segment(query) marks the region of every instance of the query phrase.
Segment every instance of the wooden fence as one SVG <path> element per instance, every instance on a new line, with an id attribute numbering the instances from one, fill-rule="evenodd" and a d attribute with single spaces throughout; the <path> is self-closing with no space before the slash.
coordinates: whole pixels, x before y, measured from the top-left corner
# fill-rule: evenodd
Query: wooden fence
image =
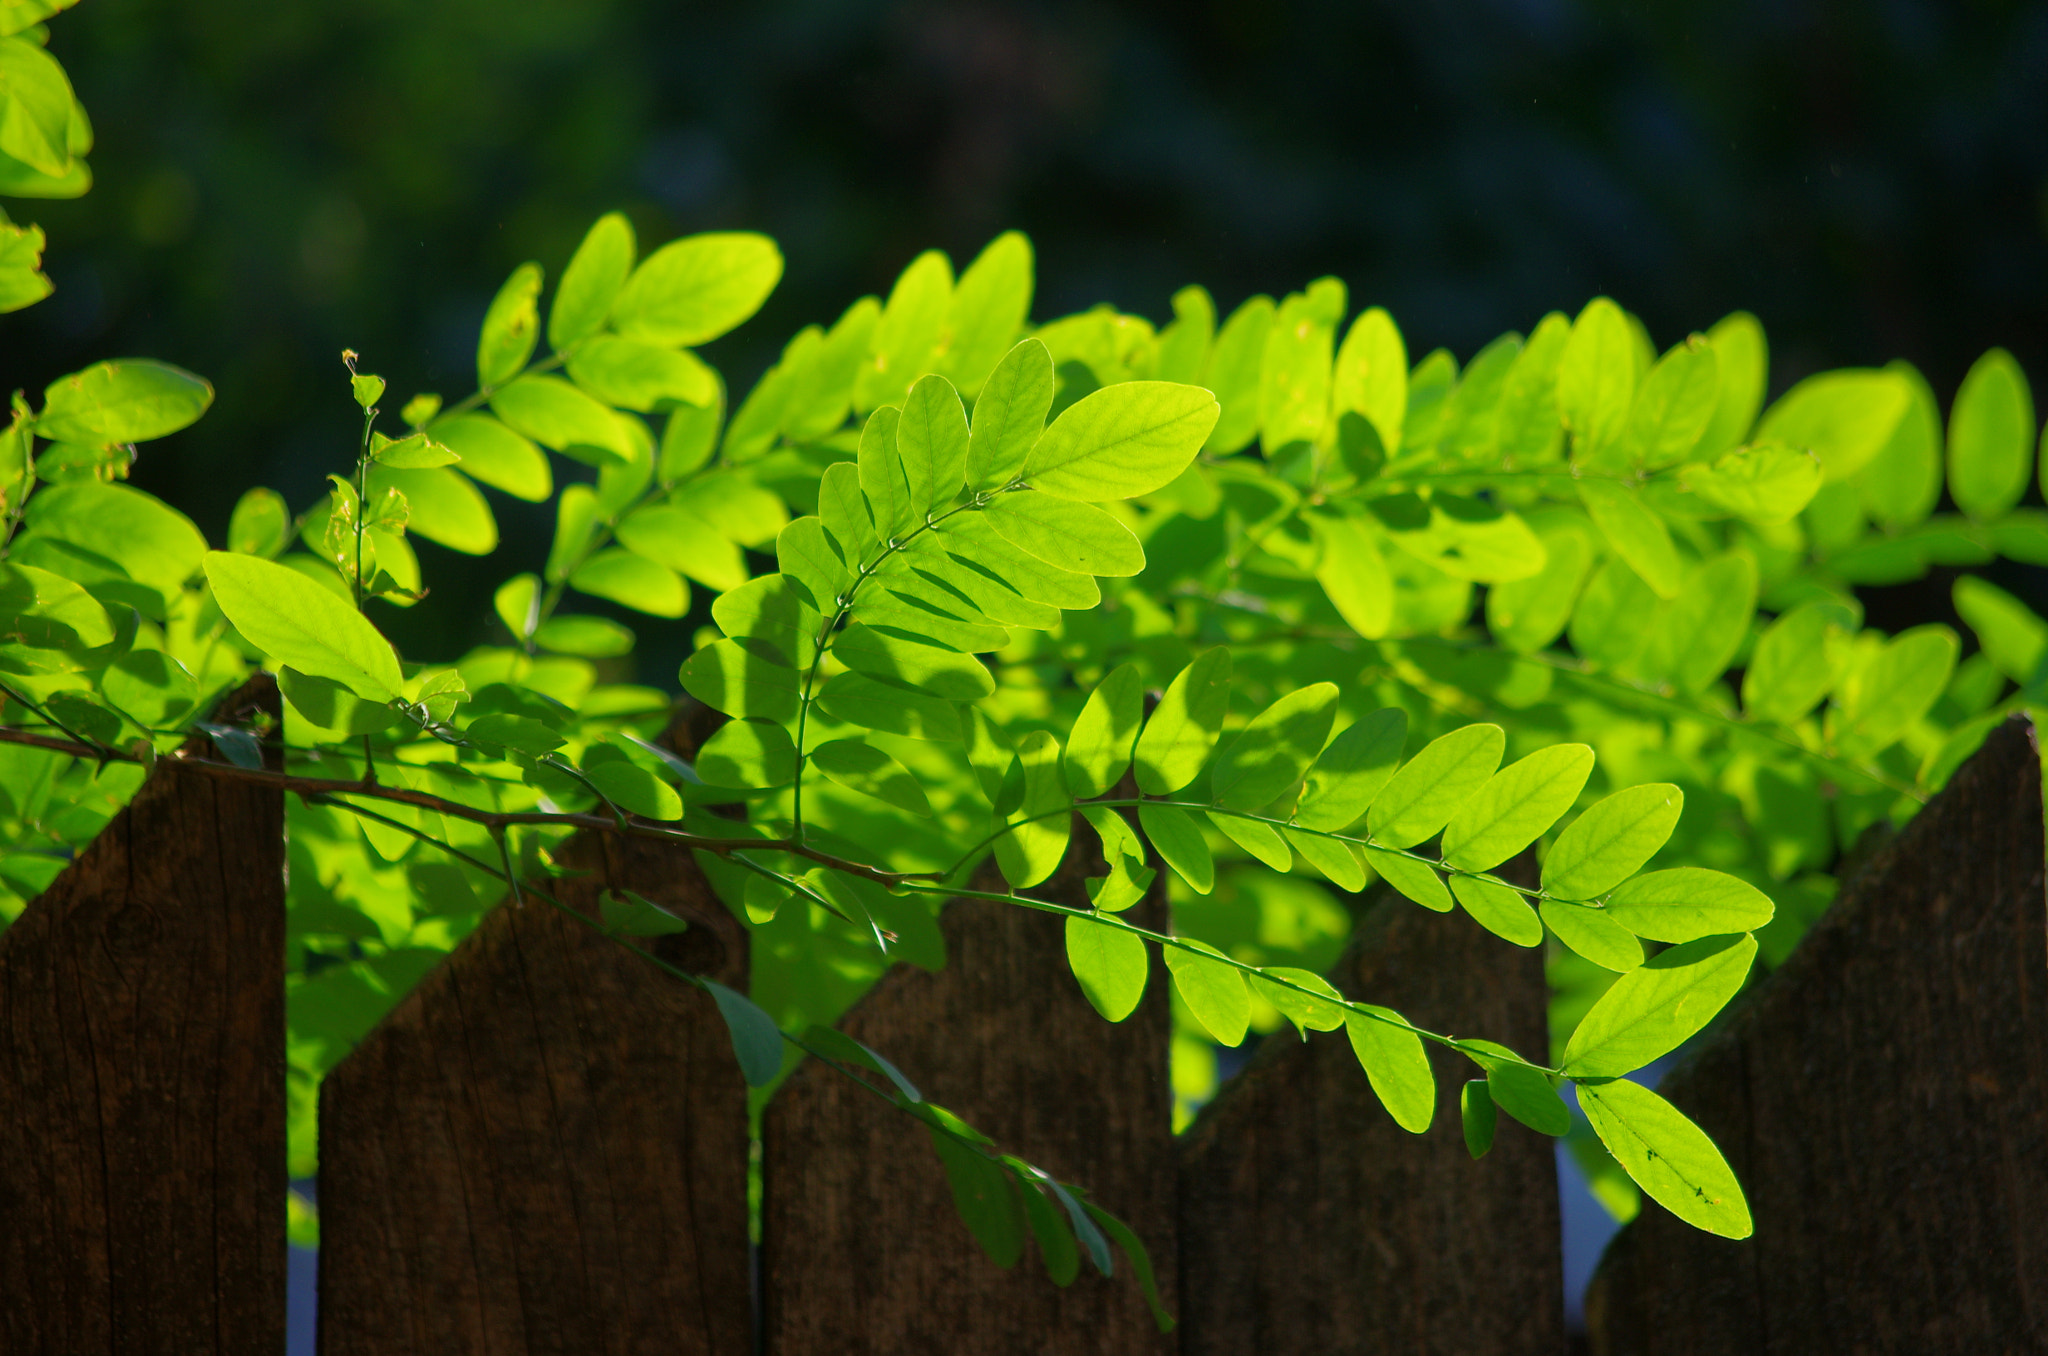
<path id="1" fill-rule="evenodd" d="M 1039 914 L 967 901 L 945 911 L 946 968 L 892 971 L 845 1019 L 844 1029 L 893 1056 L 930 1095 L 1121 1212 L 1147 1241 L 1180 1329 L 1158 1334 L 1127 1276 L 1053 1288 L 1033 1255 L 1006 1274 L 985 1261 L 960 1224 L 922 1130 L 823 1069 L 799 1067 L 769 1106 L 762 1132 L 762 1242 L 749 1260 L 746 1098 L 719 1016 L 701 995 L 540 905 L 500 907 L 330 1075 L 322 1099 L 320 1342 L 323 1353 L 946 1353 L 1537 1352 L 1564 1348 L 1557 1206 L 1549 1142 L 1505 1121 L 1488 1160 L 1465 1158 L 1454 1098 L 1466 1072 L 1444 1061 L 1436 1127 L 1409 1137 L 1380 1112 L 1342 1039 L 1273 1036 L 1185 1135 L 1170 1135 L 1165 974 L 1125 1024 L 1103 1024 L 1064 973 L 1060 925 Z M 2048 1344 L 2048 920 L 2039 771 L 2030 727 L 2012 722 L 1856 881 L 1798 952 L 1666 1089 L 1728 1148 L 1751 1193 L 1759 1234 L 1738 1245 L 1681 1229 L 1652 1206 L 1612 1247 L 1590 1303 L 1595 1349 L 1614 1353 L 2039 1349 Z M 280 794 L 214 779 L 165 758 L 132 804 L 0 940 L 0 1330 L 7 1353 L 275 1353 L 284 1342 L 283 819 Z M 1373 898 L 1335 981 L 1433 1023 L 1543 1048 L 1545 992 L 1538 952 L 1509 952 L 1460 919 Z M 660 945 L 679 966 L 739 984 L 748 940 L 681 851 L 600 835 L 581 841 L 567 902 L 591 911 L 604 887 L 628 887 L 684 914 L 694 926 Z M 259 679 L 233 701 L 275 709 L 275 691 Z M 1078 899 L 1078 874 L 1049 887 Z"/>

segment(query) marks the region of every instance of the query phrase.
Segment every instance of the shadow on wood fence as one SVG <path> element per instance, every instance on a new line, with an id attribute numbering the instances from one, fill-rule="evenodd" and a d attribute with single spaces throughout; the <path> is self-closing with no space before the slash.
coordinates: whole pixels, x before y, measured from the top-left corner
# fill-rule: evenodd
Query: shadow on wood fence
<path id="1" fill-rule="evenodd" d="M 1012 1150 L 1090 1188 L 1146 1239 L 1180 1329 L 1160 1335 L 1127 1277 L 1052 1287 L 1033 1255 L 1008 1274 L 987 1263 L 954 1216 L 943 1174 L 912 1123 L 815 1064 L 795 1071 L 764 1118 L 762 1244 L 749 1274 L 746 1097 L 719 1015 L 704 996 L 543 906 L 500 907 L 328 1077 L 322 1099 L 320 1349 L 329 1356 L 746 1353 L 1542 1352 L 1564 1348 L 1558 1213 L 1549 1142 L 1505 1121 L 1492 1156 L 1466 1159 L 1455 1104 L 1464 1071 L 1441 1062 L 1437 1124 L 1417 1138 L 1385 1117 L 1342 1040 L 1273 1036 L 1185 1136 L 1170 1135 L 1165 973 L 1125 1024 L 1103 1024 L 1065 974 L 1060 927 L 1026 911 L 963 901 L 945 911 L 946 969 L 889 973 L 842 1023 Z M 1665 1090 L 1723 1144 L 1749 1189 L 1758 1235 L 1737 1244 L 1688 1231 L 1652 1205 L 1611 1247 L 1588 1305 L 1596 1352 L 2036 1351 L 2048 1345 L 2048 931 L 2039 768 L 2030 726 L 2005 725 Z M 283 808 L 280 793 L 217 780 L 165 758 L 129 806 L 0 939 L 0 1348 L 9 1353 L 270 1353 L 284 1345 Z M 1332 978 L 1435 1027 L 1469 1027 L 1542 1051 L 1546 995 L 1538 952 L 1509 952 L 1462 920 L 1376 898 Z M 688 917 L 691 930 L 659 944 L 670 962 L 739 985 L 748 940 L 682 851 L 601 835 L 578 842 L 564 902 L 594 913 L 603 888 L 630 888 Z M 277 699 L 261 679 L 232 697 L 226 718 Z M 1048 887 L 1080 899 L 1077 875 Z"/>

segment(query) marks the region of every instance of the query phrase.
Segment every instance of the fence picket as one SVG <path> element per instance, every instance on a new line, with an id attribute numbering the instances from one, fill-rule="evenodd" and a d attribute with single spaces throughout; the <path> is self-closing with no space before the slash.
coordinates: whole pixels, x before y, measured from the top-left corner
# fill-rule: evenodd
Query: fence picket
<path id="1" fill-rule="evenodd" d="M 751 1352 L 747 1262 L 747 1099 L 723 1024 L 710 1000 L 543 902 L 501 905 L 327 1077 L 322 1092 L 320 1342 L 324 1356 L 484 1353 L 509 1356 L 708 1352 L 728 1356 Z M 557 881 L 563 901 L 595 917 L 604 888 L 628 888 L 686 917 L 691 929 L 649 947 L 678 966 L 744 988 L 748 939 L 682 849 L 605 834 L 573 843 L 563 863 L 590 873 Z"/>
<path id="2" fill-rule="evenodd" d="M 1052 1351 L 1130 1356 L 1176 1350 L 1175 1337 L 1159 1333 L 1124 1265 L 1108 1280 L 1087 1268 L 1067 1290 L 1052 1286 L 1033 1250 L 1008 1274 L 987 1260 L 955 1215 L 945 1176 L 920 1127 L 827 1069 L 809 1063 L 793 1072 L 765 1114 L 762 1263 L 765 1351 L 795 1356 L 926 1351 L 972 1356 Z M 1109 1025 L 1091 1008 L 1066 970 L 1062 921 L 1012 906 L 962 899 L 941 915 L 948 961 L 940 972 L 894 969 L 848 1013 L 840 1028 L 892 1058 L 930 1099 L 961 1114 L 1005 1147 L 1061 1178 L 1086 1185 L 1096 1200 L 1126 1219 L 1146 1243 L 1172 1306 L 1174 1269 L 1173 1178 L 1166 977 L 1156 955 L 1144 1002 L 1123 1024 Z M 1078 852 L 1040 893 L 1069 904 L 1087 903 Z M 1140 903 L 1133 917 L 1153 927 L 1165 920 L 1163 896 Z"/>
<path id="3" fill-rule="evenodd" d="M 10 1353 L 233 1353 L 280 1350 L 285 1336 L 284 840 L 282 792 L 212 777 L 164 757 L 129 804 L 0 937 L 0 1264 L 0 1348 Z M 240 725 L 258 712 L 281 717 L 274 681 L 258 675 L 216 708 L 215 721 Z"/>
<path id="4" fill-rule="evenodd" d="M 1587 1301 L 1594 1350 L 1629 1355 L 1851 1351 L 1999 1352 L 2048 1349 L 2048 951 L 2040 765 L 2032 726 L 2018 717 L 1999 728 L 1942 793 L 1854 878 L 1800 946 L 1693 1059 L 1667 1077 L 1661 1091 L 1717 1139 L 1745 1185 L 1757 1232 L 1738 1243 L 1692 1231 L 1652 1204 L 1611 1244 Z"/>
<path id="5" fill-rule="evenodd" d="M 1431 1047 L 1439 1094 L 1434 1123 L 1421 1137 L 1400 1129 L 1377 1102 L 1344 1035 L 1322 1035 L 1303 1043 L 1289 1027 L 1265 1040 L 1249 1067 L 1206 1108 L 1180 1144 L 1180 1233 L 1183 1352 L 1319 1351 L 1471 1354 L 1555 1351 L 1563 1348 L 1562 1281 L 1552 1142 L 1502 1117 L 1494 1148 L 1478 1164 L 1469 1160 L 1460 1131 L 1459 1089 L 1475 1068 L 1459 1055 Z M 1370 896 L 1355 938 L 1329 978 L 1345 993 L 1398 1010 L 1421 1026 L 1487 1035 L 1539 1058 L 1547 1048 L 1541 951 L 1514 952 L 1462 916 L 1425 912 L 1381 887 Z"/>

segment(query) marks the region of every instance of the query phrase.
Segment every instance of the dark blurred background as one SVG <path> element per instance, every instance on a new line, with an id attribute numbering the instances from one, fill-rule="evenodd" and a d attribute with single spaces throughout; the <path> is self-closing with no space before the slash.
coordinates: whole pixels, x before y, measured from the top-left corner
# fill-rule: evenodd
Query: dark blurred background
<path id="1" fill-rule="evenodd" d="M 1205 281 L 1223 306 L 1332 272 L 1397 314 L 1417 355 L 1440 342 L 1466 357 L 1491 336 L 1604 290 L 1641 314 L 1663 345 L 1739 306 L 1758 312 L 1773 339 L 1773 390 L 1816 368 L 1910 357 L 1946 400 L 1975 355 L 1996 342 L 2048 375 L 2048 4 L 2037 0 L 1668 0 L 1452 0 L 1440 4 L 1001 0 L 681 4 L 639 0 L 91 0 L 54 20 L 52 41 L 97 123 L 96 189 L 80 201 L 9 206 L 50 230 L 55 299 L 0 324 L 0 365 L 29 390 L 101 356 L 156 355 L 208 375 L 220 400 L 200 426 L 149 450 L 135 476 L 218 534 L 241 487 L 267 482 L 302 508 L 350 455 L 354 420 L 336 353 L 349 345 L 404 394 L 470 390 L 476 326 L 495 286 L 525 258 L 558 268 L 595 214 L 623 206 L 648 244 L 707 227 L 757 227 L 782 241 L 790 271 L 764 314 L 711 354 L 743 388 L 799 324 L 830 318 L 932 244 L 964 261 L 1000 228 L 1023 227 L 1039 247 L 1040 318 L 1106 300 L 1159 318 L 1177 285 Z M 479 593 L 544 550 L 545 513 L 493 495 L 516 557 L 478 569 L 421 545 L 437 595 L 400 626 L 464 646 Z"/>

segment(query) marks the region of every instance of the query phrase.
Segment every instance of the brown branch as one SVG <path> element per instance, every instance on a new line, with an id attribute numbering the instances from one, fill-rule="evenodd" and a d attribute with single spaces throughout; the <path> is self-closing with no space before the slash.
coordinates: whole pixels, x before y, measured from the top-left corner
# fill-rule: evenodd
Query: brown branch
<path id="1" fill-rule="evenodd" d="M 372 780 L 310 777 L 195 757 L 182 749 L 160 757 L 222 779 L 267 786 L 308 796 L 355 796 L 403 804 L 471 822 L 495 831 L 511 825 L 546 825 L 622 833 L 628 836 L 663 841 L 724 856 L 736 851 L 785 852 L 890 887 L 909 881 L 938 880 L 937 872 L 896 873 L 840 857 L 792 840 L 699 835 L 626 817 L 541 811 L 494 811 L 430 793 Z M 0 743 L 19 744 L 97 761 L 144 762 L 136 755 L 76 741 L 0 726 Z"/>

